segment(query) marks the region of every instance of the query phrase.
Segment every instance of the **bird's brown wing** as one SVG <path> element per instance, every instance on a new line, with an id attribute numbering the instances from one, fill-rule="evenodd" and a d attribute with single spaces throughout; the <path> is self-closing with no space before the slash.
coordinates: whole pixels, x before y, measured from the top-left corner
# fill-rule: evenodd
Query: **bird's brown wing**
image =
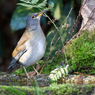
<path id="1" fill-rule="evenodd" d="M 17 45 L 12 54 L 13 57 L 15 57 L 18 53 L 19 52 L 25 49 L 25 44 L 24 43 L 28 40 L 29 40 L 30 35 L 29 34 L 28 32 L 25 32 L 22 36 L 18 43 L 17 44 Z"/>

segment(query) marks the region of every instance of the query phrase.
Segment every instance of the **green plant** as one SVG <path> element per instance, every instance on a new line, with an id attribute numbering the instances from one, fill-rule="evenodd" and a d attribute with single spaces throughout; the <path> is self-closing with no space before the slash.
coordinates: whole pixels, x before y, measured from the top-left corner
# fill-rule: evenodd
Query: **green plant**
<path id="1" fill-rule="evenodd" d="M 64 66 L 61 66 L 51 71 L 49 77 L 51 80 L 56 81 L 59 79 L 64 78 L 61 76 L 65 75 L 63 76 L 68 75 L 68 71 L 69 73 L 68 69 L 69 65 L 65 65 L 67 66 L 62 67 Z"/>

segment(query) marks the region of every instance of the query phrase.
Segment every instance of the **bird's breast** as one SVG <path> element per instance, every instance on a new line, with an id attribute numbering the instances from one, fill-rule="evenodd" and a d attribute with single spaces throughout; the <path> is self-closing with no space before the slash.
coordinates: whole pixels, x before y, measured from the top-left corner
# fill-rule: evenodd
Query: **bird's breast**
<path id="1" fill-rule="evenodd" d="M 34 64 L 40 60 L 44 55 L 46 47 L 46 43 L 45 36 L 43 34 L 39 34 L 37 37 L 36 35 L 33 37 L 28 41 L 27 41 L 25 45 L 26 45 L 27 53 L 26 51 L 24 55 L 23 53 L 23 55 L 20 59 L 20 61 L 23 61 L 21 63 L 25 66 L 29 66 Z"/>
<path id="2" fill-rule="evenodd" d="M 46 47 L 46 43 L 45 38 L 43 35 L 41 38 L 40 36 L 36 42 L 38 44 L 34 44 L 37 46 L 35 46 L 36 50 L 36 53 L 38 57 L 38 59 L 41 59 L 44 55 Z M 36 39 L 37 39 L 37 38 L 36 37 Z"/>

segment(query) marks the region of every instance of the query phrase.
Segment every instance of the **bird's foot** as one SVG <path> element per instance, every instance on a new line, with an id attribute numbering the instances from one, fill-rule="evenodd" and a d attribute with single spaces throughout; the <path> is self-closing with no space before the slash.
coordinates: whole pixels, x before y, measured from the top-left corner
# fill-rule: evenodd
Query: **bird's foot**
<path id="1" fill-rule="evenodd" d="M 35 76 L 44 76 L 45 74 L 36 73 L 38 74 Z"/>
<path id="2" fill-rule="evenodd" d="M 34 71 L 30 72 L 28 72 L 28 75 L 32 78 L 35 74 L 36 76 L 36 72 Z"/>

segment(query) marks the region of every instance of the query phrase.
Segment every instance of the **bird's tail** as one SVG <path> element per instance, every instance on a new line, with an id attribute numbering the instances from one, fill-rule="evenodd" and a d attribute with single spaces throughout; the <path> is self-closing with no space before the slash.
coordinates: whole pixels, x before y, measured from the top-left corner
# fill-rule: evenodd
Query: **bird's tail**
<path id="1" fill-rule="evenodd" d="M 7 73 L 10 74 L 14 72 L 14 71 L 20 67 L 19 61 L 18 63 L 17 60 L 14 58 L 13 58 L 8 68 L 6 69 L 8 69 Z"/>
<path id="2" fill-rule="evenodd" d="M 27 51 L 26 48 L 21 51 L 14 57 L 13 58 L 8 68 L 8 72 L 6 73 L 10 73 L 10 74 L 20 67 L 21 63 L 18 61 L 21 56 Z"/>

